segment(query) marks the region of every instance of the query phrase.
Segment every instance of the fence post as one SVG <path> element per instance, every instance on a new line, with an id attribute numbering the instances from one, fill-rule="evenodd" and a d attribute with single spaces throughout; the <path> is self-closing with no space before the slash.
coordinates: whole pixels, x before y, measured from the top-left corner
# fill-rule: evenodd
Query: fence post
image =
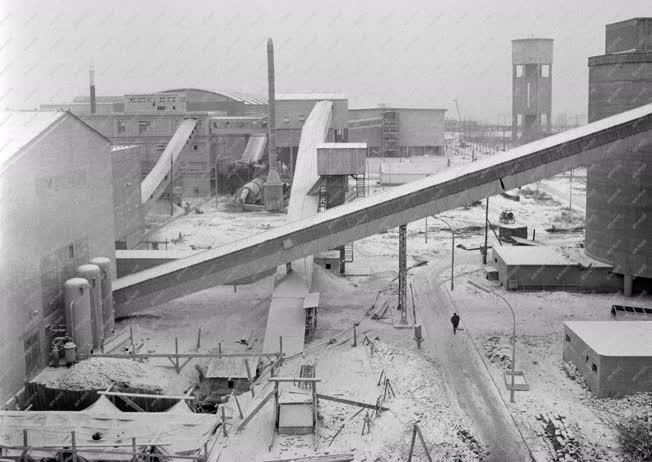
<path id="1" fill-rule="evenodd" d="M 416 438 L 416 424 L 414 424 L 413 429 L 410 447 L 407 461 L 410 462 L 412 461 L 412 457 Z"/>
<path id="2" fill-rule="evenodd" d="M 178 337 L 175 337 L 175 368 L 178 375 L 180 372 L 179 356 L 178 355 L 179 351 L 178 346 Z"/>
<path id="3" fill-rule="evenodd" d="M 71 431 L 71 435 L 72 455 L 72 460 L 73 462 L 77 462 L 77 458 L 76 441 L 75 430 Z"/>
<path id="4" fill-rule="evenodd" d="M 201 340 L 201 327 L 198 328 L 197 343 L 197 350 L 201 349 L 200 348 Z"/>
<path id="5" fill-rule="evenodd" d="M 353 325 L 353 339 L 354 337 L 353 347 L 357 347 L 357 323 L 354 322 Z"/>

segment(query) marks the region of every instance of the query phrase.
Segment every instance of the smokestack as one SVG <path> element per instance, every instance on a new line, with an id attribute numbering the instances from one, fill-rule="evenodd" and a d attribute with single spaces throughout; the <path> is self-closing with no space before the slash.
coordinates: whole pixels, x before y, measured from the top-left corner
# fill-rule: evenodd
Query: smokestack
<path id="1" fill-rule="evenodd" d="M 264 190 L 264 199 L 265 209 L 269 211 L 280 211 L 283 207 L 283 186 L 280 180 L 277 168 L 277 160 L 275 138 L 275 94 L 274 71 L 274 52 L 272 39 L 269 38 L 267 44 L 268 72 L 268 153 L 269 170 Z"/>
<path id="2" fill-rule="evenodd" d="M 90 112 L 94 114 L 96 111 L 96 106 L 95 83 L 95 72 L 94 67 L 92 64 L 89 69 L 90 94 Z"/>
<path id="3" fill-rule="evenodd" d="M 268 77 L 268 110 L 269 114 L 268 119 L 268 155 L 270 170 L 277 170 L 277 161 L 275 139 L 275 81 L 274 58 L 274 53 L 273 42 L 270 37 L 267 42 Z"/>

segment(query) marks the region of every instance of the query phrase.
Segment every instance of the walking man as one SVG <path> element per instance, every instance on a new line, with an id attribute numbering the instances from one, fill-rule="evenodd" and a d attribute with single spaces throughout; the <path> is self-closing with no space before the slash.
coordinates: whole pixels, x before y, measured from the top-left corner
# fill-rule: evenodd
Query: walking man
<path id="1" fill-rule="evenodd" d="M 455 335 L 458 328 L 460 320 L 460 318 L 457 314 L 455 312 L 451 318 L 451 322 L 453 326 L 453 332 Z"/>

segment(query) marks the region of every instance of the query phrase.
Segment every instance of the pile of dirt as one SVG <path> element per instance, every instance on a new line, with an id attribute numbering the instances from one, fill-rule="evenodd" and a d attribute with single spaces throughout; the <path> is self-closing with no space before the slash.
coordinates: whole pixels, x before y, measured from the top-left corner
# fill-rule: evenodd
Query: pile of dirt
<path id="1" fill-rule="evenodd" d="M 572 228 L 584 226 L 585 222 L 585 218 L 583 213 L 581 213 L 576 210 L 563 209 L 559 214 L 553 217 L 552 222 L 555 226 L 561 228 Z"/>
<path id="2" fill-rule="evenodd" d="M 525 188 L 521 188 L 519 192 L 522 196 L 534 199 L 535 201 L 543 203 L 547 205 L 561 205 L 561 203 L 545 192 L 541 191 L 533 190 L 527 187 L 523 187 Z"/>
<path id="3" fill-rule="evenodd" d="M 50 388 L 73 390 L 106 390 L 112 383 L 118 390 L 138 390 L 145 393 L 158 394 L 164 392 L 164 386 L 168 381 L 166 373 L 159 368 L 127 359 L 105 358 L 89 358 L 74 365 L 67 371 L 65 375 L 54 378 L 46 384 Z"/>
<path id="4" fill-rule="evenodd" d="M 588 389 L 585 379 L 581 373 L 573 363 L 569 362 L 563 362 L 562 368 L 568 377 L 572 380 L 576 382 L 580 385 L 585 389 Z"/>
<path id="5" fill-rule="evenodd" d="M 481 342 L 485 352 L 485 356 L 493 363 L 503 368 L 507 369 L 511 368 L 512 361 L 511 357 L 512 351 L 512 347 L 507 338 L 495 336 L 491 336 Z"/>

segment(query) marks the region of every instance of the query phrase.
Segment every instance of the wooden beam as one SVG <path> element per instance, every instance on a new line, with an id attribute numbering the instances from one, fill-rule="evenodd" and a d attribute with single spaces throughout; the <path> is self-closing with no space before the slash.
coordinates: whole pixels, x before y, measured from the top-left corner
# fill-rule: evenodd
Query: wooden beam
<path id="1" fill-rule="evenodd" d="M 144 409 L 132 401 L 129 397 L 125 396 L 122 396 L 118 395 L 120 399 L 121 399 L 128 405 L 134 409 L 139 412 L 146 412 Z"/>
<path id="2" fill-rule="evenodd" d="M 345 399 L 317 393 L 317 398 L 337 402 L 343 404 L 351 405 L 366 408 L 373 409 L 377 409 L 377 406 L 375 404 L 371 404 Z M 380 407 L 380 410 L 386 411 L 390 409 L 385 407 Z"/>
<path id="3" fill-rule="evenodd" d="M 126 354 L 109 354 L 97 355 L 93 357 L 122 358 L 136 358 L 140 359 L 153 358 L 174 358 L 177 356 L 180 358 L 210 358 L 233 357 L 252 358 L 271 355 L 277 357 L 280 353 L 271 353 L 192 353 L 179 353 L 178 355 L 174 353 L 148 353 Z"/>
<path id="4" fill-rule="evenodd" d="M 321 382 L 321 378 L 307 377 L 271 377 L 267 379 L 271 382 Z"/>
<path id="5" fill-rule="evenodd" d="M 193 396 L 183 395 L 184 396 L 168 395 L 144 394 L 129 393 L 121 392 L 114 392 L 98 391 L 97 394 L 102 395 L 110 396 L 131 397 L 137 397 L 159 399 L 164 399 L 187 400 L 194 400 L 197 399 Z"/>
<path id="6" fill-rule="evenodd" d="M 343 453 L 341 454 L 336 454 L 314 455 L 302 457 L 295 457 L 280 459 L 265 459 L 265 462 L 349 462 L 355 459 L 353 453 Z"/>
<path id="7" fill-rule="evenodd" d="M 246 425 L 260 410 L 274 394 L 274 391 L 270 391 L 256 407 L 240 424 L 236 430 L 240 431 L 245 428 Z"/>

